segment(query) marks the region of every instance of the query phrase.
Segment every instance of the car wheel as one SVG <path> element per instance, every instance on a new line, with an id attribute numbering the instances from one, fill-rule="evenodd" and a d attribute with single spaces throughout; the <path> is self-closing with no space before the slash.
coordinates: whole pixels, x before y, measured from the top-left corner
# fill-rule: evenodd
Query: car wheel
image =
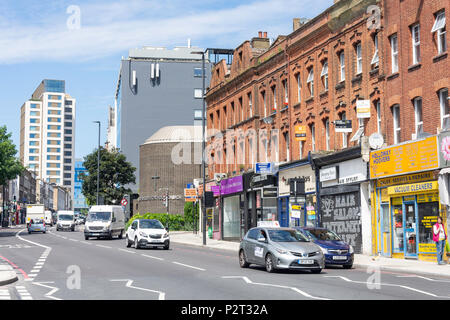
<path id="1" fill-rule="evenodd" d="M 119 235 L 119 239 L 122 239 L 123 237 L 123 235 L 124 231 L 122 230 Z"/>
<path id="2" fill-rule="evenodd" d="M 31 234 L 31 231 L 28 231 L 29 234 Z"/>
<path id="3" fill-rule="evenodd" d="M 128 236 L 126 236 L 126 247 L 129 247 L 127 248 L 131 247 L 131 242 L 129 240 Z"/>
<path id="4" fill-rule="evenodd" d="M 249 267 L 249 263 L 246 261 L 245 256 L 244 250 L 241 250 L 239 254 L 239 263 L 241 268 L 245 268 Z"/>
<path id="5" fill-rule="evenodd" d="M 346 269 L 351 269 L 353 266 L 353 264 L 349 264 L 347 265 L 343 265 L 343 268 Z"/>
<path id="6" fill-rule="evenodd" d="M 89 236 L 85 236 L 85 240 L 89 240 Z"/>
<path id="7" fill-rule="evenodd" d="M 270 253 L 266 255 L 265 263 L 266 271 L 270 273 L 273 273 L 275 270 L 272 256 Z"/>
<path id="8" fill-rule="evenodd" d="M 137 237 L 135 237 L 134 244 L 135 249 L 139 249 L 140 248 L 139 245 Z"/>
<path id="9" fill-rule="evenodd" d="M 312 273 L 317 274 L 321 273 L 322 269 L 321 268 L 319 269 L 312 269 L 311 271 Z"/>
<path id="10" fill-rule="evenodd" d="M 169 250 L 170 245 L 168 241 L 167 244 L 166 242 L 163 248 L 165 249 L 163 250 Z"/>

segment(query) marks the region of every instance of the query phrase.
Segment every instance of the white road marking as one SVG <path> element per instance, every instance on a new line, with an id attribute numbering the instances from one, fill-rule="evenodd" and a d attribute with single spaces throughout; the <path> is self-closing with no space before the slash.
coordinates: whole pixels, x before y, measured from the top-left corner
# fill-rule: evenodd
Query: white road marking
<path id="1" fill-rule="evenodd" d="M 401 275 L 396 277 L 403 278 L 410 278 L 414 277 L 422 279 L 433 282 L 441 282 L 446 283 L 450 282 L 450 280 L 440 280 L 432 279 L 427 277 L 416 275 Z"/>
<path id="2" fill-rule="evenodd" d="M 222 278 L 227 279 L 234 279 L 238 278 L 242 279 L 248 284 L 259 285 L 264 286 L 268 286 L 292 290 L 308 298 L 320 300 L 331 300 L 331 299 L 320 297 L 316 297 L 309 294 L 295 287 L 271 284 L 263 283 L 257 283 L 252 281 L 248 278 L 244 276 L 222 276 Z"/>
<path id="3" fill-rule="evenodd" d="M 398 287 L 408 290 L 420 293 L 426 295 L 438 298 L 450 298 L 450 297 L 439 296 L 425 291 L 413 288 L 408 286 L 395 284 L 383 283 L 371 283 L 371 285 Z M 361 284 L 365 284 L 366 286 L 367 282 L 365 281 L 355 281 L 342 276 L 325 276 L 323 277 L 334 278 L 339 278 L 347 282 L 349 282 Z"/>
<path id="4" fill-rule="evenodd" d="M 68 239 L 71 241 L 78 242 L 80 240 L 72 239 Z"/>
<path id="5" fill-rule="evenodd" d="M 111 247 L 97 244 L 96 246 L 100 247 L 105 248 L 111 249 Z"/>
<path id="6" fill-rule="evenodd" d="M 33 300 L 32 296 L 31 295 L 28 291 L 24 286 L 15 286 L 16 290 L 20 296 L 21 300 Z"/>
<path id="7" fill-rule="evenodd" d="M 33 282 L 34 285 L 38 285 L 52 290 L 45 294 L 45 297 L 50 298 L 56 300 L 62 300 L 62 299 L 55 297 L 53 297 L 53 294 L 59 290 L 59 288 L 46 285 L 46 284 L 50 284 L 55 282 Z"/>
<path id="8" fill-rule="evenodd" d="M 165 300 L 165 293 L 160 291 L 143 288 L 132 286 L 133 280 L 127 279 L 118 279 L 114 280 L 109 280 L 112 281 L 118 282 L 121 281 L 127 281 L 126 286 L 127 287 L 139 290 L 151 292 L 156 293 L 158 293 L 158 300 Z"/>
<path id="9" fill-rule="evenodd" d="M 141 256 L 142 256 L 158 260 L 162 261 L 165 259 L 157 257 L 144 254 L 141 254 Z"/>
<path id="10" fill-rule="evenodd" d="M 206 271 L 205 269 L 189 265 L 177 262 L 172 262 L 172 263 L 183 266 L 194 269 L 202 271 Z"/>
<path id="11" fill-rule="evenodd" d="M 120 248 L 118 250 L 125 252 L 126 252 L 130 253 L 135 254 L 136 252 L 124 249 Z"/>
<path id="12" fill-rule="evenodd" d="M 44 265 L 44 262 L 38 262 L 34 265 L 39 266 L 40 266 Z"/>

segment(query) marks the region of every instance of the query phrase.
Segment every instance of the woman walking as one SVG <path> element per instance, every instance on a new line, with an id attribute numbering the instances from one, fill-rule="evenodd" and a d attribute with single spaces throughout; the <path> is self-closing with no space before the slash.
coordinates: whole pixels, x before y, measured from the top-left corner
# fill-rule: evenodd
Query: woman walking
<path id="1" fill-rule="evenodd" d="M 445 264 L 445 262 L 443 262 L 443 256 L 445 245 L 445 244 L 447 237 L 444 227 L 442 223 L 442 219 L 439 215 L 437 222 L 433 227 L 433 239 L 436 243 L 437 251 L 437 260 L 439 265 Z"/>

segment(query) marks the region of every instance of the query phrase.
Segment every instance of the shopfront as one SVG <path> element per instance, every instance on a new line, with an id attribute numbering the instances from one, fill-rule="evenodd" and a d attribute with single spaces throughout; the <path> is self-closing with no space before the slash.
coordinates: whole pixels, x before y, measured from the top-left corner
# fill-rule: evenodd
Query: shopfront
<path id="1" fill-rule="evenodd" d="M 373 220 L 375 241 L 374 246 L 375 253 L 388 257 L 399 258 L 406 258 L 432 261 L 436 261 L 436 246 L 433 241 L 432 228 L 440 215 L 446 223 L 447 217 L 445 206 L 440 203 L 438 178 L 439 172 L 438 168 L 437 145 L 436 135 L 425 139 L 411 142 L 371 152 L 370 161 L 370 173 L 374 191 L 372 196 L 373 202 Z M 404 173 L 399 175 L 394 173 Z"/>
<path id="2" fill-rule="evenodd" d="M 243 214 L 243 176 L 237 176 L 228 179 L 222 180 L 220 184 L 221 207 L 222 217 L 221 221 L 222 239 L 225 240 L 237 241 L 241 239 L 241 222 Z"/>
<path id="3" fill-rule="evenodd" d="M 364 232 L 364 225 L 370 229 L 370 212 L 368 202 L 368 167 L 361 157 L 357 158 L 338 162 L 324 166 L 319 169 L 320 193 L 320 200 L 321 208 L 320 212 L 321 226 L 333 231 L 341 237 L 346 242 L 353 246 L 355 253 L 361 253 L 368 250 L 363 249 L 365 239 L 365 247 L 370 247 L 370 233 Z M 365 236 L 363 240 L 363 232 Z"/>
<path id="4" fill-rule="evenodd" d="M 315 226 L 317 222 L 316 197 L 316 184 L 315 173 L 311 166 L 309 161 L 297 161 L 279 167 L 278 178 L 278 220 L 281 227 L 306 226 Z M 293 185 L 292 181 L 300 181 L 304 181 L 304 195 L 296 195 L 295 190 L 292 190 Z"/>

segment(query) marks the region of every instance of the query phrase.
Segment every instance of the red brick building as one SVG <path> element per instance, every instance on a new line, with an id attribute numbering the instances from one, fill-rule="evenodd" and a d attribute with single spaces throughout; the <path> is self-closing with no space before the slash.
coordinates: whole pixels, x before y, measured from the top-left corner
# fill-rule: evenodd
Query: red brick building
<path id="1" fill-rule="evenodd" d="M 357 132 L 368 136 L 375 131 L 382 131 L 384 117 L 381 106 L 385 105 L 383 90 L 385 78 L 385 55 L 381 54 L 383 47 L 382 8 L 383 4 L 373 0 L 360 1 L 343 0 L 337 2 L 318 16 L 304 23 L 294 18 L 294 31 L 286 36 L 279 36 L 271 45 L 266 33 L 260 32 L 258 36 L 241 44 L 234 52 L 232 66 L 227 66 L 223 60 L 214 67 L 207 98 L 207 128 L 214 131 L 208 133 L 210 163 L 216 163 L 209 166 L 210 177 L 219 172 L 232 175 L 251 168 L 255 162 L 288 162 L 306 157 L 309 151 L 338 150 L 359 144 L 358 137 L 351 139 Z M 371 118 L 358 121 L 356 110 L 356 100 L 371 100 Z M 334 122 L 341 119 L 352 120 L 352 133 L 335 133 Z M 293 137 L 296 126 L 304 126 L 306 130 L 306 141 L 299 142 Z"/>
<path id="2" fill-rule="evenodd" d="M 388 145 L 415 139 L 420 132 L 432 134 L 438 133 L 444 128 L 450 126 L 450 117 L 447 97 L 450 82 L 449 73 L 450 67 L 448 55 L 448 33 L 446 33 L 446 23 L 450 10 L 450 2 L 445 0 L 427 0 L 385 1 L 383 48 L 383 60 L 386 79 L 385 83 L 384 126 L 383 131 L 386 135 Z"/>

